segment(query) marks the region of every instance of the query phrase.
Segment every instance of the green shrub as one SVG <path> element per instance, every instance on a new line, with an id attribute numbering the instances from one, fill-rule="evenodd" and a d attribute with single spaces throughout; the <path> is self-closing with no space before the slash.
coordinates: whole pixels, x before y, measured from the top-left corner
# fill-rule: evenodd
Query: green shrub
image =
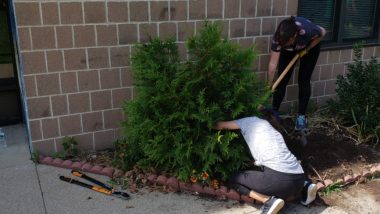
<path id="1" fill-rule="evenodd" d="M 256 57 L 253 48 L 243 50 L 237 45 L 221 37 L 220 27 L 216 24 L 206 24 L 199 34 L 187 40 L 186 44 L 189 55 L 189 60 L 185 62 L 180 61 L 177 44 L 172 40 L 162 41 L 158 39 L 152 39 L 148 44 L 138 44 L 132 58 L 132 64 L 135 87 L 137 94 L 136 98 L 123 106 L 128 119 L 122 124 L 126 140 L 116 142 L 115 164 L 124 169 L 132 168 L 135 163 L 144 168 L 151 167 L 167 172 L 173 173 L 182 180 L 188 180 L 194 171 L 201 172 L 206 172 L 213 178 L 226 179 L 231 172 L 241 169 L 250 158 L 249 151 L 244 141 L 237 132 L 226 131 L 216 132 L 212 128 L 217 121 L 234 119 L 257 114 L 257 107 L 265 102 L 270 95 L 269 88 L 258 80 L 252 70 L 252 63 Z"/>
<path id="2" fill-rule="evenodd" d="M 62 154 L 64 158 L 69 158 L 78 155 L 79 151 L 76 147 L 77 145 L 77 141 L 72 137 L 65 136 L 61 141 L 61 144 L 63 148 L 63 154 Z"/>
<path id="3" fill-rule="evenodd" d="M 337 100 L 330 103 L 330 110 L 343 120 L 344 125 L 353 126 L 357 136 L 359 143 L 372 141 L 376 139 L 378 142 L 378 137 L 380 133 L 380 127 L 379 123 L 380 119 L 380 65 L 374 57 L 368 62 L 361 61 L 362 51 L 361 45 L 355 45 L 354 49 L 355 57 L 354 62 L 348 65 L 348 72 L 346 76 L 340 75 L 337 78 Z"/>

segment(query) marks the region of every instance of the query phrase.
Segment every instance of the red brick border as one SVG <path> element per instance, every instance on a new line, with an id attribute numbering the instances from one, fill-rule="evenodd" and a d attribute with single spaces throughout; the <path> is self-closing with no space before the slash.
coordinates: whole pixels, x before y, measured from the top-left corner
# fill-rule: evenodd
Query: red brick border
<path id="1" fill-rule="evenodd" d="M 216 189 L 196 183 L 192 184 L 180 181 L 175 177 L 167 177 L 163 175 L 152 174 L 146 174 L 145 176 L 150 184 L 156 184 L 169 187 L 177 191 L 181 191 L 196 192 L 202 194 L 206 194 L 211 196 L 215 196 L 219 198 L 224 198 L 241 201 L 249 203 L 254 203 L 254 200 L 244 195 L 241 195 L 233 189 L 230 189 L 225 186 L 220 186 L 220 188 Z M 94 165 L 84 162 L 73 162 L 70 160 L 63 160 L 58 158 L 46 157 L 40 156 L 39 163 L 67 169 L 76 169 L 96 174 L 108 176 L 110 178 L 117 178 L 124 177 L 131 173 L 131 171 L 125 172 L 121 170 L 110 167 L 103 167 L 99 165 Z M 380 163 L 374 163 L 370 170 L 363 170 L 361 174 L 347 175 L 340 179 L 337 179 L 334 183 L 331 179 L 327 179 L 322 182 L 317 182 L 318 192 L 334 184 L 338 183 L 344 186 L 356 183 L 364 183 L 369 177 L 380 175 Z"/>

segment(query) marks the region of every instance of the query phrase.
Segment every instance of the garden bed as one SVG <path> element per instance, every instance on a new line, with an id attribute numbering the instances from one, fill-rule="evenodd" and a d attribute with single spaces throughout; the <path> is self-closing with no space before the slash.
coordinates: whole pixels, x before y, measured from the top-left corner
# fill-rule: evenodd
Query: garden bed
<path id="1" fill-rule="evenodd" d="M 289 150 L 300 160 L 305 172 L 314 183 L 321 182 L 327 179 L 334 181 L 341 179 L 348 175 L 354 176 L 355 174 L 362 175 L 366 172 L 371 172 L 371 168 L 380 164 L 380 151 L 379 146 L 376 147 L 365 144 L 356 145 L 355 141 L 347 137 L 347 133 L 331 125 L 320 125 L 311 127 L 311 131 L 308 137 L 308 143 L 305 147 L 300 144 L 300 142 L 286 135 L 284 137 Z M 113 149 L 84 154 L 71 160 L 85 162 L 95 165 L 99 165 L 105 167 L 111 167 L 114 154 Z M 290 118 L 285 118 L 285 127 L 288 131 L 295 126 Z"/>
<path id="2" fill-rule="evenodd" d="M 332 124 L 326 124 L 322 125 L 318 124 L 317 126 L 311 128 L 311 132 L 308 138 L 308 143 L 304 148 L 297 140 L 285 135 L 285 139 L 288 147 L 295 156 L 300 160 L 305 172 L 314 182 L 328 179 L 335 181 L 343 178 L 348 175 L 354 176 L 363 174 L 363 172 L 369 171 L 380 162 L 380 158 L 379 147 L 370 146 L 366 144 L 361 144 L 357 145 L 355 141 L 349 138 L 347 133 L 343 130 Z M 287 122 L 288 126 L 293 126 L 292 122 Z"/>
<path id="3" fill-rule="evenodd" d="M 298 141 L 287 135 L 284 136 L 288 147 L 301 163 L 305 172 L 314 183 L 320 183 L 319 188 L 325 188 L 330 185 L 341 182 L 340 185 L 345 186 L 348 184 L 358 182 L 364 182 L 369 178 L 379 175 L 380 171 L 380 161 L 379 148 L 366 145 L 356 145 L 354 140 L 348 138 L 344 130 L 340 129 L 333 125 L 329 124 L 314 126 L 317 124 L 311 124 L 311 132 L 308 138 L 308 143 L 305 147 Z M 133 170 L 126 172 L 115 169 L 111 166 L 114 154 L 114 150 L 105 150 L 91 153 L 84 153 L 69 160 L 62 160 L 55 158 L 47 157 L 41 158 L 40 163 L 72 169 L 74 168 L 93 173 L 105 175 L 115 179 L 116 183 L 126 188 L 132 193 L 149 184 L 156 184 L 149 187 L 153 191 L 159 191 L 168 192 L 182 190 L 200 193 L 206 195 L 215 196 L 223 195 L 228 198 L 237 200 L 241 200 L 251 202 L 249 198 L 240 195 L 234 191 L 229 190 L 220 183 L 221 189 L 215 189 L 208 186 L 202 187 L 203 185 L 180 182 L 175 178 L 169 175 L 172 173 L 158 172 L 153 169 L 145 172 L 135 166 Z M 291 118 L 285 118 L 285 129 L 291 130 L 294 126 Z"/>

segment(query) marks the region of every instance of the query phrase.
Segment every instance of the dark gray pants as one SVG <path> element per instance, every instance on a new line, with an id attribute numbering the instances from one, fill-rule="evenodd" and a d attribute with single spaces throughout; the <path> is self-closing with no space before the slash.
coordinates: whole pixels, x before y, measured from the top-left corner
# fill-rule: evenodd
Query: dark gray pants
<path id="1" fill-rule="evenodd" d="M 305 176 L 304 174 L 296 174 L 284 173 L 273 170 L 267 167 L 263 167 L 263 171 L 250 170 L 239 172 L 232 175 L 227 183 L 228 187 L 235 189 L 241 194 L 248 195 L 251 190 L 269 196 L 275 196 L 281 198 L 285 200 L 292 198 L 297 197 L 302 190 L 303 186 L 304 186 Z"/>
<path id="2" fill-rule="evenodd" d="M 299 101 L 299 114 L 305 115 L 308 104 L 311 94 L 311 87 L 310 83 L 312 74 L 318 59 L 320 51 L 320 46 L 319 44 L 314 47 L 305 55 L 300 59 L 299 72 L 298 71 Z M 289 81 L 293 73 L 294 65 L 290 71 L 286 74 L 278 86 L 274 93 L 272 105 L 273 109 L 278 111 L 280 107 L 282 101 L 286 93 L 286 88 Z M 281 50 L 278 68 L 278 75 L 279 77 L 289 63 L 293 58 L 297 52 L 293 51 Z"/>

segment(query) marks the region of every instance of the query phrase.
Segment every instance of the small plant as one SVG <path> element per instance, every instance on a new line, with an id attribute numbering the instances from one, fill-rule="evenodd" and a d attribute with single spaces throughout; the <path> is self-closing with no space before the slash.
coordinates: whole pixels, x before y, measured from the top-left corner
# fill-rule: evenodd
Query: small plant
<path id="1" fill-rule="evenodd" d="M 198 171 L 194 170 L 193 169 L 192 174 L 190 177 L 190 181 L 193 183 L 195 183 L 199 182 L 204 185 L 209 183 L 210 181 L 209 174 L 206 172 L 197 173 L 197 172 Z"/>
<path id="2" fill-rule="evenodd" d="M 67 158 L 63 152 L 55 152 L 52 154 L 52 158 L 56 159 L 57 158 L 62 159 L 66 159 Z"/>
<path id="3" fill-rule="evenodd" d="M 120 139 L 119 139 L 114 142 L 115 147 L 115 151 L 113 160 L 112 165 L 121 169 L 128 169 L 132 167 L 128 164 L 138 161 L 135 158 L 139 155 L 135 154 L 132 153 L 139 150 L 130 149 L 126 140 Z"/>
<path id="4" fill-rule="evenodd" d="M 124 190 L 128 188 L 129 184 L 129 183 L 128 179 L 124 178 L 116 178 L 114 179 L 108 181 L 108 182 L 112 187 L 116 186 L 120 186 L 121 189 Z"/>
<path id="5" fill-rule="evenodd" d="M 39 151 L 35 151 L 34 152 L 33 151 L 31 155 L 31 159 L 34 163 L 38 164 L 39 162 L 40 155 Z"/>
<path id="6" fill-rule="evenodd" d="M 64 152 L 63 153 L 64 158 L 67 158 L 72 157 L 78 155 L 79 151 L 76 147 L 77 145 L 77 144 L 76 140 L 72 137 L 69 137 L 67 136 L 62 139 L 61 144 L 63 148 Z"/>
<path id="7" fill-rule="evenodd" d="M 208 186 L 212 188 L 217 189 L 220 187 L 220 182 L 216 179 L 212 179 L 210 178 L 208 173 L 206 172 L 198 172 L 195 170 L 193 170 L 189 180 L 190 180 L 191 183 L 199 183 L 203 185 L 204 186 Z"/>
<path id="8" fill-rule="evenodd" d="M 326 188 L 322 191 L 323 195 L 326 196 L 332 194 L 334 192 L 338 192 L 342 191 L 343 188 L 341 184 L 339 183 L 335 183 L 331 185 Z"/>
<path id="9" fill-rule="evenodd" d="M 341 118 L 345 126 L 349 126 L 348 131 L 355 137 L 358 144 L 363 143 L 373 142 L 377 144 L 379 141 L 380 131 L 379 127 L 380 115 L 380 65 L 374 57 L 368 62 L 363 62 L 361 58 L 362 56 L 362 48 L 360 44 L 356 44 L 354 48 L 355 58 L 353 63 L 348 65 L 348 73 L 345 75 L 339 75 L 336 82 L 337 86 L 337 100 L 329 102 L 329 108 L 331 112 Z"/>

